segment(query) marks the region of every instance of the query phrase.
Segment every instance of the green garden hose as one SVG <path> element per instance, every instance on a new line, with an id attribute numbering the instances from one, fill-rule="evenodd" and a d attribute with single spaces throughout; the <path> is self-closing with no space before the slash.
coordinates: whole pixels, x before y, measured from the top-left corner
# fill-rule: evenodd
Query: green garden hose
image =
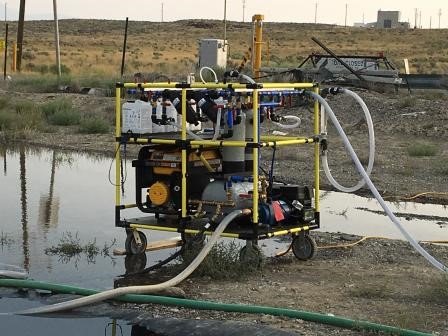
<path id="1" fill-rule="evenodd" d="M 349 329 L 379 332 L 395 335 L 410 336 L 431 336 L 431 334 L 412 330 L 405 329 L 364 321 L 358 321 L 336 316 L 331 316 L 318 313 L 298 310 L 261 306 L 238 304 L 230 304 L 199 300 L 183 299 L 170 297 L 147 295 L 128 294 L 122 296 L 116 297 L 115 300 L 132 303 L 145 304 L 157 304 L 175 306 L 200 310 L 209 310 L 229 312 L 256 314 L 263 314 L 277 316 L 283 316 Z M 99 293 L 101 291 L 71 286 L 31 280 L 13 279 L 0 279 L 0 287 L 8 287 L 32 289 L 44 290 L 64 294 L 70 294 L 87 296 Z"/>

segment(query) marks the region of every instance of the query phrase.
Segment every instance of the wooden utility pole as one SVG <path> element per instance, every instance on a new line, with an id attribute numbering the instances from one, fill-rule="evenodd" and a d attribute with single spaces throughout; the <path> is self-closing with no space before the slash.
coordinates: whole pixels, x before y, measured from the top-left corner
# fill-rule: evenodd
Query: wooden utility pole
<path id="1" fill-rule="evenodd" d="M 53 0 L 54 19 L 55 31 L 55 36 L 56 56 L 56 60 L 58 79 L 62 78 L 61 77 L 61 69 L 60 50 L 59 30 L 58 24 L 57 7 L 57 0 Z"/>
<path id="2" fill-rule="evenodd" d="M 20 73 L 21 69 L 22 58 L 23 44 L 24 22 L 25 12 L 25 0 L 20 0 L 19 15 L 18 27 L 17 36 L 17 43 L 18 47 L 17 58 L 17 69 Z"/>
<path id="3" fill-rule="evenodd" d="M 8 24 L 6 24 L 5 30 L 4 53 L 4 80 L 6 80 L 7 72 L 6 73 L 7 65 L 7 54 L 8 36 Z"/>
<path id="4" fill-rule="evenodd" d="M 347 27 L 347 17 L 348 9 L 348 5 L 346 2 L 345 7 L 345 27 Z"/>
<path id="5" fill-rule="evenodd" d="M 318 8 L 318 4 L 316 1 L 315 6 L 315 11 L 314 22 L 316 25 L 317 21 L 317 14 Z"/>
<path id="6" fill-rule="evenodd" d="M 162 1 L 161 6 L 161 21 L 163 24 L 164 20 L 164 4 Z"/>
<path id="7" fill-rule="evenodd" d="M 245 21 L 245 14 L 246 0 L 242 0 L 242 20 L 244 24 Z"/>
<path id="8" fill-rule="evenodd" d="M 121 73 L 121 78 L 123 78 L 125 64 L 125 60 L 127 45 L 128 26 L 128 17 L 126 17 L 125 28 L 124 40 L 123 45 L 122 60 L 121 64 L 121 68 L 120 75 Z"/>

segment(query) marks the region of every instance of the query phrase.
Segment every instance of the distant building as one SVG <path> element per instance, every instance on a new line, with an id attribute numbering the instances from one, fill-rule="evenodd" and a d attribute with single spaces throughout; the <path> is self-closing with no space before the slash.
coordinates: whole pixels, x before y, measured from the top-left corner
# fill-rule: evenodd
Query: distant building
<path id="1" fill-rule="evenodd" d="M 375 27 L 378 28 L 401 28 L 408 29 L 411 27 L 410 26 L 408 22 L 400 22 L 401 13 L 398 11 L 385 11 L 379 10 L 378 12 L 377 21 Z"/>

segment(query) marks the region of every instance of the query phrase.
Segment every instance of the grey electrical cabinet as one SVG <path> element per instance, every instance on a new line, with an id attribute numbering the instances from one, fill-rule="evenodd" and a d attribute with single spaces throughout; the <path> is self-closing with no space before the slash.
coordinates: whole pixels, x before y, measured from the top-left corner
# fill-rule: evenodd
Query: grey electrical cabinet
<path id="1" fill-rule="evenodd" d="M 225 68 L 227 63 L 227 41 L 220 39 L 201 39 L 199 42 L 199 66 L 201 67 L 205 66 L 212 67 L 218 67 Z"/>

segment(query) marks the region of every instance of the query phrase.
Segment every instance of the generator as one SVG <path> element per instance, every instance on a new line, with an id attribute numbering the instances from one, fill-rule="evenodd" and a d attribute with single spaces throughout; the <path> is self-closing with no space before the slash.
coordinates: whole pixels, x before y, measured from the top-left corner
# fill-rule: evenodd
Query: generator
<path id="1" fill-rule="evenodd" d="M 221 237 L 245 240 L 246 244 L 240 251 L 240 262 L 259 263 L 263 257 L 257 241 L 285 235 L 292 235 L 292 249 L 297 259 L 306 260 L 312 258 L 316 250 L 316 245 L 309 232 L 319 227 L 319 105 L 314 103 L 314 134 L 306 136 L 284 136 L 261 133 L 261 124 L 266 120 L 279 124 L 283 120 L 275 111 L 295 99 L 299 99 L 305 90 L 316 90 L 316 85 L 312 83 L 259 83 L 255 84 L 225 83 L 117 83 L 116 124 L 116 226 L 125 228 L 127 236 L 125 250 L 128 255 L 141 254 L 145 252 L 148 242 L 143 230 L 154 230 L 180 233 L 185 247 L 190 239 L 210 235 L 222 220 L 234 210 L 242 210 L 243 215 L 233 219 L 222 233 Z M 314 165 L 315 179 L 311 185 L 286 184 L 275 181 L 272 171 L 263 173 L 260 163 L 260 154 L 263 149 L 299 145 L 314 145 Z M 161 102 L 163 108 L 159 117 L 151 117 L 152 128 L 146 128 L 144 133 L 138 133 L 143 128 L 123 129 L 120 120 L 129 120 L 128 103 L 122 115 L 121 96 L 125 89 L 141 90 L 149 102 Z M 124 144 L 141 146 L 136 160 L 131 161 L 135 172 L 135 204 L 121 204 L 120 186 L 121 156 L 120 146 Z M 122 212 L 135 206 L 145 215 L 135 218 L 123 218 Z M 172 126 L 177 122 L 176 131 L 166 127 L 160 132 L 161 126 Z M 200 124 L 194 131 L 188 125 Z M 152 110 L 140 108 L 139 113 Z M 143 121 L 149 117 L 141 115 Z M 147 106 L 138 102 L 137 106 Z"/>

